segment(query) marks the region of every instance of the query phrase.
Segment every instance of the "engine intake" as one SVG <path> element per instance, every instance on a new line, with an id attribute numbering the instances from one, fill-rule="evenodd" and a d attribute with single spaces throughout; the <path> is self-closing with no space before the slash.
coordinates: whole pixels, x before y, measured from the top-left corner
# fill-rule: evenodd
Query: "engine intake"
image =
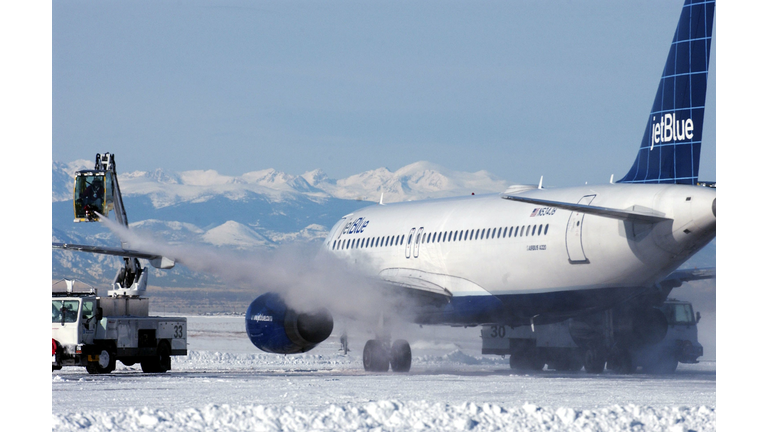
<path id="1" fill-rule="evenodd" d="M 324 308 L 305 313 L 300 313 L 288 307 L 280 296 L 274 293 L 268 293 L 260 296 L 250 304 L 246 314 L 246 332 L 252 343 L 261 350 L 272 353 L 285 354 L 303 353 L 309 351 L 329 337 L 333 329 L 333 320 L 331 314 Z"/>

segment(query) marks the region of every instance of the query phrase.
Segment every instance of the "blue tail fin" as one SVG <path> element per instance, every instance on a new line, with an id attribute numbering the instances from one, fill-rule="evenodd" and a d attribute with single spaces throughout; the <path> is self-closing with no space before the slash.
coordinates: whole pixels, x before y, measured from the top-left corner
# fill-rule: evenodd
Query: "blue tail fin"
<path id="1" fill-rule="evenodd" d="M 686 0 L 678 24 L 637 157 L 631 169 L 619 182 L 628 183 L 663 183 L 696 184 L 698 175 L 710 48 L 715 4 L 715 0 Z"/>

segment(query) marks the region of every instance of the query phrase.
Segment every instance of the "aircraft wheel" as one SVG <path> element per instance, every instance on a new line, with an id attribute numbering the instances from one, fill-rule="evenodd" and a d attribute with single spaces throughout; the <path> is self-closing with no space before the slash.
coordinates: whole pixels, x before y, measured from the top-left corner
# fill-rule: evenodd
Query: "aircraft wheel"
<path id="1" fill-rule="evenodd" d="M 412 359 L 410 346 L 408 342 L 404 340 L 396 340 L 392 345 L 390 352 L 391 353 L 391 357 L 390 361 L 393 372 L 409 372 L 411 365 L 411 361 Z"/>
<path id="2" fill-rule="evenodd" d="M 368 340 L 364 348 L 363 355 L 364 371 L 375 372 L 384 372 L 388 371 L 390 362 L 388 350 L 386 344 L 379 340 Z"/>

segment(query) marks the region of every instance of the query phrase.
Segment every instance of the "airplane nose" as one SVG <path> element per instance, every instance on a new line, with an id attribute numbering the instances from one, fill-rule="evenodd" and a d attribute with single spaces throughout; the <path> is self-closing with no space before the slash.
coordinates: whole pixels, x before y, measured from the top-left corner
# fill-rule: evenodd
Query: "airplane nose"
<path id="1" fill-rule="evenodd" d="M 715 217 L 716 217 L 716 198 L 714 198 L 712 204 L 712 212 Z"/>

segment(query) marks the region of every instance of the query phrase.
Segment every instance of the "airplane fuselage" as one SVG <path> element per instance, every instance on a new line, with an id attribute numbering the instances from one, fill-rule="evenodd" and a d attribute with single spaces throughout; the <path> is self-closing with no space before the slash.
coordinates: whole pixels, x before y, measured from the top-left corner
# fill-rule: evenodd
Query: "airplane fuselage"
<path id="1" fill-rule="evenodd" d="M 486 322 L 523 322 L 537 315 L 546 321 L 604 308 L 651 288 L 715 237 L 715 191 L 704 187 L 677 185 L 653 185 L 611 184 L 557 189 L 530 189 L 517 191 L 520 196 L 642 212 L 667 218 L 663 222 L 651 223 L 622 220 L 539 205 L 509 201 L 496 194 L 369 206 L 346 216 L 334 226 L 324 244 L 328 250 L 386 281 L 415 290 L 448 297 L 450 306 L 414 318 L 420 322 L 475 324 Z"/>

